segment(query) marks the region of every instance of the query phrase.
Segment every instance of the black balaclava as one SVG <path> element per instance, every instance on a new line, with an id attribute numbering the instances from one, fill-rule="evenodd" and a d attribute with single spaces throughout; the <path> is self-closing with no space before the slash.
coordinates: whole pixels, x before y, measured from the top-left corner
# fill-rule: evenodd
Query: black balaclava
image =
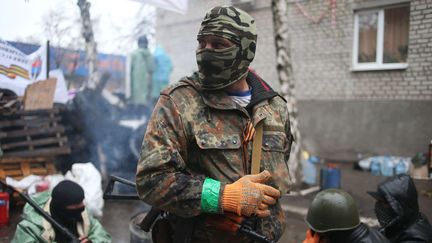
<path id="1" fill-rule="evenodd" d="M 382 227 L 387 227 L 387 226 L 394 221 L 397 216 L 397 215 L 388 203 L 381 201 L 376 201 L 374 209 L 377 219 Z"/>
<path id="2" fill-rule="evenodd" d="M 68 209 L 65 207 L 72 205 L 81 203 L 84 199 L 84 192 L 81 186 L 74 182 L 69 180 L 64 180 L 57 185 L 53 190 L 51 195 L 51 199 L 50 208 L 51 216 L 58 222 L 68 229 L 74 234 L 78 237 L 77 227 L 77 223 L 83 221 L 81 214 L 84 210 L 84 207 L 75 209 Z M 65 242 L 69 240 L 66 236 L 62 235 L 57 229 L 55 229 L 56 235 L 56 241 L 61 242 Z"/>

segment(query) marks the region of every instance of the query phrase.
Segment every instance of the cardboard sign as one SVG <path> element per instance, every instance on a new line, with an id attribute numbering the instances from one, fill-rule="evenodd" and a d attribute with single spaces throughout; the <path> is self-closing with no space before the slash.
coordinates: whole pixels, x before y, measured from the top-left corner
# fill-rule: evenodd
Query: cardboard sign
<path id="1" fill-rule="evenodd" d="M 53 103 L 57 80 L 55 79 L 47 79 L 49 80 L 39 81 L 28 85 L 25 91 L 23 102 L 24 110 L 53 109 Z"/>

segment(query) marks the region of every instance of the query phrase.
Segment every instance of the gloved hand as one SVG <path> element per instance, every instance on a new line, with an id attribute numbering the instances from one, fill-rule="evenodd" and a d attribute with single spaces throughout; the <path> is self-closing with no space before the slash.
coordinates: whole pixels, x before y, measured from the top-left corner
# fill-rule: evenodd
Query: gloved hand
<path id="1" fill-rule="evenodd" d="M 320 241 L 319 235 L 316 232 L 312 233 L 313 232 L 309 229 L 306 233 L 306 237 L 304 241 L 302 242 L 305 243 L 319 243 Z"/>
<path id="2" fill-rule="evenodd" d="M 248 175 L 244 176 L 232 184 L 226 184 L 222 197 L 222 207 L 225 212 L 233 212 L 240 216 L 250 216 L 255 215 L 262 218 L 271 215 L 268 206 L 276 203 L 276 201 L 280 196 L 280 191 L 270 186 L 263 184 L 271 178 L 270 173 L 266 170 L 256 175 Z"/>

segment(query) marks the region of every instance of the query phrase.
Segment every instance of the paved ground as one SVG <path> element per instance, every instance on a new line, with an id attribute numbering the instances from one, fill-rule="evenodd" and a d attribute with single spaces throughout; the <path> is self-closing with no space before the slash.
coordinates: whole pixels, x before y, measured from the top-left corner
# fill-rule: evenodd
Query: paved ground
<path id="1" fill-rule="evenodd" d="M 374 219 L 374 215 L 373 211 L 374 201 L 365 191 L 375 190 L 377 184 L 386 178 L 373 176 L 368 172 L 354 170 L 352 164 L 339 164 L 342 171 L 341 187 L 352 195 L 358 204 L 359 209 L 361 216 L 365 219 Z M 104 215 L 101 219 L 102 224 L 112 236 L 115 243 L 126 243 L 130 242 L 129 220 L 139 212 L 147 210 L 146 205 L 140 202 L 134 201 L 106 201 Z M 285 196 L 281 199 L 283 207 L 286 212 L 287 220 L 287 227 L 283 236 L 279 242 L 284 243 L 296 243 L 301 242 L 304 238 L 306 227 L 303 219 L 307 211 L 307 208 L 317 192 L 303 196 L 297 195 Z M 432 190 L 432 180 L 415 180 L 416 185 L 419 193 L 419 202 L 421 211 L 432 221 Z M 16 207 L 11 213 L 11 221 L 9 225 L 4 227 L 0 227 L 0 242 L 10 242 L 17 223 L 20 218 L 21 207 Z M 377 221 L 371 220 L 372 224 Z"/>

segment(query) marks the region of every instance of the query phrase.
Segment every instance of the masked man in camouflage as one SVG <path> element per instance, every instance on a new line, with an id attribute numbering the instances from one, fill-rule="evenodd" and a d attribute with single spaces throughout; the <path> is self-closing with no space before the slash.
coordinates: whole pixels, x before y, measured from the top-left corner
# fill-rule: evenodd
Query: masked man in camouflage
<path id="1" fill-rule="evenodd" d="M 173 242 L 253 242 L 248 236 L 234 232 L 230 226 L 247 222 L 255 232 L 275 241 L 280 238 L 285 228 L 285 217 L 278 200 L 283 193 L 287 193 L 289 189 L 289 176 L 287 164 L 292 140 L 286 103 L 272 88 L 248 67 L 255 56 L 257 37 L 255 20 L 245 12 L 232 6 L 214 7 L 209 11 L 202 22 L 197 38 L 199 44 L 196 53 L 198 71 L 191 76 L 184 78 L 162 91 L 147 128 L 137 169 L 137 188 L 141 199 L 155 207 L 166 211 L 175 216 L 178 222 L 185 222 L 178 219 L 194 219 L 185 224 L 174 224 Z M 252 141 L 256 125 L 261 123 L 263 127 L 259 174 L 251 175 Z M 182 240 L 179 240 L 178 231 L 184 234 L 191 233 Z M 186 225 L 194 225 L 193 229 L 182 230 Z"/>

